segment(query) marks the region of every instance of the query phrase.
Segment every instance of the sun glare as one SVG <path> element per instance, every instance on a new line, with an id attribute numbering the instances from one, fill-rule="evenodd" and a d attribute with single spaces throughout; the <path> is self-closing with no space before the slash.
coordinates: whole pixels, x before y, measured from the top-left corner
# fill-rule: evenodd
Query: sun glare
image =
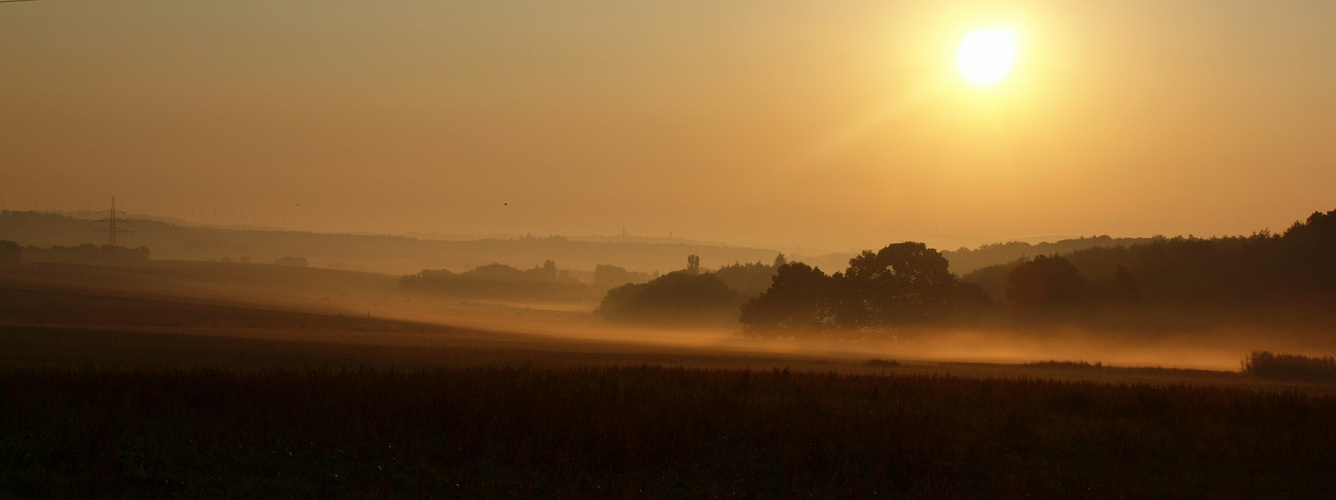
<path id="1" fill-rule="evenodd" d="M 1020 46 L 1019 37 L 1015 30 L 1005 27 L 987 27 L 974 30 L 965 35 L 957 47 L 956 56 L 957 69 L 962 78 L 972 85 L 979 87 L 987 87 L 997 84 L 1007 77 L 1018 58 Z"/>

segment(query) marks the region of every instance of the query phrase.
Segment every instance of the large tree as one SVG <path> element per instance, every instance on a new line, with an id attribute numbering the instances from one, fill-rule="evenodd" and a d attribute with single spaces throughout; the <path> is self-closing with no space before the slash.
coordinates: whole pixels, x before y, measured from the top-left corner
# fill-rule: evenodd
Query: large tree
<path id="1" fill-rule="evenodd" d="M 771 286 L 765 293 L 744 305 L 741 320 L 749 331 L 759 335 L 769 331 L 827 328 L 859 328 L 942 320 L 952 313 L 988 301 L 979 288 L 959 282 L 948 270 L 948 264 L 941 254 L 921 243 L 908 242 L 890 245 L 877 252 L 867 251 L 852 259 L 846 272 L 827 276 L 819 270 L 798 262 L 780 266 Z"/>
<path id="2" fill-rule="evenodd" d="M 948 269 L 949 262 L 937 251 L 917 242 L 890 244 L 877 252 L 866 251 L 851 260 L 848 270 L 843 274 L 843 280 L 850 293 L 866 311 L 865 317 L 855 321 L 877 324 L 893 324 L 913 322 L 940 317 L 963 295 L 962 285 Z"/>
<path id="3" fill-rule="evenodd" d="M 829 328 L 837 325 L 833 301 L 835 281 L 820 270 L 799 262 L 779 266 L 769 289 L 746 303 L 741 307 L 741 322 L 749 333 L 764 335 L 783 330 Z"/>

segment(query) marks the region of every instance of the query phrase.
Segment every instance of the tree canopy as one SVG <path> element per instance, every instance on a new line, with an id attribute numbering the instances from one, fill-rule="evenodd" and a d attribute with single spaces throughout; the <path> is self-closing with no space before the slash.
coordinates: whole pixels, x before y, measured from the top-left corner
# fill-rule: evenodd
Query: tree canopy
<path id="1" fill-rule="evenodd" d="M 697 274 L 687 269 L 666 274 L 643 284 L 627 284 L 609 290 L 596 312 L 608 319 L 658 324 L 688 324 L 732 322 L 736 317 L 739 300 L 737 292 L 728 286 L 714 273 Z"/>
<path id="2" fill-rule="evenodd" d="M 829 276 L 802 263 L 792 263 L 780 266 L 771 286 L 765 293 L 743 305 L 741 319 L 747 331 L 760 335 L 768 335 L 814 328 L 837 329 L 892 327 L 945 319 L 963 310 L 986 302 L 982 292 L 972 285 L 961 283 L 948 269 L 948 263 L 941 253 L 917 241 L 889 245 L 876 252 L 865 251 L 851 260 L 846 271 Z"/>

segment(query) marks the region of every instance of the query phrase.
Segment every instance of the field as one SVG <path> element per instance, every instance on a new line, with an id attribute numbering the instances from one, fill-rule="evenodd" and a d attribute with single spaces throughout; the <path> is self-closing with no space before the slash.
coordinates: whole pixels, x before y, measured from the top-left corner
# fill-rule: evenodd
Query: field
<path id="1" fill-rule="evenodd" d="M 604 368 L 499 368 L 396 370 L 278 370 L 241 373 L 214 369 L 109 371 L 70 369 L 12 369 L 0 373 L 4 401 L 0 486 L 16 496 L 393 497 L 872 497 L 1268 497 L 1313 498 L 1335 491 L 1336 437 L 1330 424 L 1336 405 L 1334 398 L 1184 386 L 1115 385 L 1036 380 L 630 367 Z"/>
<path id="2" fill-rule="evenodd" d="M 0 436 L 0 497 L 323 497 L 327 498 L 624 497 L 1170 498 L 1323 497 L 1335 492 L 1336 384 L 1298 380 L 1268 381 L 1232 371 L 1061 363 L 982 363 L 897 355 L 885 346 L 748 343 L 719 332 L 662 332 L 590 327 L 579 312 L 541 305 L 487 304 L 398 295 L 380 275 L 219 264 L 160 263 L 146 267 L 26 266 L 0 270 Z"/>

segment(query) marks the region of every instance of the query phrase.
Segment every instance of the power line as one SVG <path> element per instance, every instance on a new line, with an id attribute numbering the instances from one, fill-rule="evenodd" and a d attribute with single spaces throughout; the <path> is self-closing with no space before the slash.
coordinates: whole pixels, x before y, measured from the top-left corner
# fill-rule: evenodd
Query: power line
<path id="1" fill-rule="evenodd" d="M 116 246 L 116 235 L 119 233 L 132 233 L 133 231 L 123 229 L 118 227 L 118 223 L 125 223 L 130 221 L 117 218 L 118 214 L 122 215 L 125 213 L 117 210 L 115 204 L 115 198 L 113 195 L 111 209 L 97 212 L 100 213 L 107 213 L 109 218 L 96 221 L 97 222 L 108 222 L 108 227 L 96 229 L 94 231 L 108 233 L 108 244 L 112 246 Z M 13 0 L 0 0 L 1 1 L 15 1 Z"/>

